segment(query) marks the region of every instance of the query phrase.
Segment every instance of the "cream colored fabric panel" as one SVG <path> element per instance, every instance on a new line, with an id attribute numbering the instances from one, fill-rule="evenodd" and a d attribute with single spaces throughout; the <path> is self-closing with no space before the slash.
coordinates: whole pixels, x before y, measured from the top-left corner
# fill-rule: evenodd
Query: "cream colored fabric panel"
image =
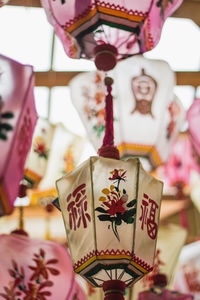
<path id="1" fill-rule="evenodd" d="M 139 183 L 138 190 L 137 213 L 136 221 L 135 244 L 134 251 L 135 255 L 146 262 L 150 265 L 153 265 L 153 260 L 156 243 L 158 227 L 161 200 L 163 185 L 163 183 L 157 180 L 153 177 L 145 172 L 141 164 L 140 166 Z"/>
<path id="2" fill-rule="evenodd" d="M 91 203 L 92 195 L 91 191 L 90 168 L 90 158 L 78 167 L 78 168 L 56 182 L 59 198 L 60 205 L 62 212 L 66 230 L 68 238 L 70 241 L 69 245 L 73 262 L 75 263 L 82 258 L 91 252 L 95 250 L 95 240 L 94 235 L 93 216 Z M 78 188 L 78 193 L 75 192 Z"/>
<path id="3" fill-rule="evenodd" d="M 92 157 L 92 169 L 94 196 L 94 205 L 96 209 L 98 208 L 104 209 L 105 213 L 97 211 L 95 213 L 95 218 L 97 237 L 96 235 L 97 243 L 97 250 L 117 250 L 132 251 L 135 217 L 129 217 L 128 211 L 135 208 L 134 206 L 130 207 L 129 203 L 136 198 L 137 163 L 138 159 L 130 159 L 127 161 L 120 161 L 99 157 Z M 100 217 L 107 217 L 108 221 L 102 221 Z"/>

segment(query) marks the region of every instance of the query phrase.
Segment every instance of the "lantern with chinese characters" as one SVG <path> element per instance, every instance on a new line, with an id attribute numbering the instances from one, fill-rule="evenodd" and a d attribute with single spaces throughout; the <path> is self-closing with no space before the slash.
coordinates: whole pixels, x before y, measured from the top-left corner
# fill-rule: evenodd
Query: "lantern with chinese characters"
<path id="1" fill-rule="evenodd" d="M 1 246 L 0 251 L 0 256 L 3 258 L 0 263 L 1 272 L 0 273 L 0 296 L 3 299 L 25 299 L 30 300 L 43 299 L 48 300 L 63 299 L 67 299 L 71 300 L 76 299 L 85 300 L 86 298 L 83 291 L 76 280 L 74 274 L 70 257 L 66 249 L 62 246 L 53 242 L 40 240 L 33 240 L 24 235 L 13 233 L 9 235 L 0 235 L 0 242 Z"/>
<path id="2" fill-rule="evenodd" d="M 106 71 L 113 68 L 116 62 L 115 55 L 118 59 L 125 58 L 131 55 L 145 52 L 153 48 L 158 42 L 164 21 L 170 15 L 177 9 L 182 2 L 181 0 L 158 0 L 154 1 L 150 0 L 140 1 L 124 1 L 120 0 L 116 1 L 109 0 L 105 1 L 98 1 L 90 0 L 86 1 L 78 0 L 67 1 L 57 0 L 42 0 L 41 2 L 46 12 L 49 21 L 54 27 L 55 31 L 61 40 L 68 56 L 72 58 L 91 58 L 95 55 L 95 61 L 97 68 Z"/>
<path id="3" fill-rule="evenodd" d="M 114 102 L 114 118 L 115 142 L 120 152 L 120 157 L 138 156 L 142 157 L 145 169 L 154 168 L 164 163 L 167 159 L 170 152 L 171 146 L 181 126 L 184 116 L 184 110 L 179 100 L 173 95 L 174 79 L 174 75 L 168 64 L 163 61 L 147 59 L 142 56 L 136 56 L 120 62 L 110 74 L 114 80 L 113 88 Z M 97 150 L 102 142 L 105 129 L 105 112 L 104 105 L 105 89 L 103 81 L 105 75 L 101 72 L 91 72 L 78 75 L 71 81 L 70 85 L 72 101 L 78 111 L 92 143 Z M 159 76 L 162 72 L 163 76 Z"/>
<path id="4" fill-rule="evenodd" d="M 45 199 L 45 201 L 54 199 L 57 195 L 55 184 L 56 180 L 65 174 L 73 170 L 79 161 L 84 149 L 85 143 L 83 138 L 74 134 L 66 129 L 62 124 L 51 125 L 48 120 L 40 120 L 39 124 L 39 133 L 36 127 L 35 137 L 33 140 L 32 147 L 26 163 L 25 177 L 30 183 L 30 178 L 34 178 L 34 174 L 42 175 L 39 185 L 28 191 L 29 196 L 31 200 L 31 204 L 37 204 Z"/>
<path id="5" fill-rule="evenodd" d="M 187 113 L 187 117 L 189 130 L 189 134 L 192 145 L 192 150 L 196 160 L 200 166 L 200 134 L 199 130 L 200 126 L 200 116 L 199 118 L 200 112 L 200 99 L 195 99 L 195 100 L 189 109 Z"/>
<path id="6" fill-rule="evenodd" d="M 200 242 L 196 240 L 196 242 L 186 245 L 183 249 L 180 256 L 178 269 L 175 277 L 174 284 L 174 288 L 184 293 L 190 293 L 194 296 L 194 300 L 198 300 L 200 297 L 200 275 L 199 277 L 200 271 Z"/>
<path id="7" fill-rule="evenodd" d="M 34 100 L 33 90 L 34 84 L 33 70 L 31 66 L 23 65 L 4 56 L 0 55 L 0 147 L 1 151 L 0 160 L 0 216 L 11 212 L 13 208 L 13 204 L 18 194 L 19 183 L 23 176 L 25 160 L 31 145 L 32 136 L 37 117 Z"/>
<path id="8" fill-rule="evenodd" d="M 159 211 L 162 188 L 162 183 L 158 181 L 144 171 L 138 159 L 130 159 L 123 161 L 101 157 L 92 157 L 74 171 L 57 181 L 57 185 L 59 196 L 59 200 L 68 236 L 75 271 L 84 277 L 94 286 L 106 286 L 107 281 L 112 280 L 121 282 L 122 286 L 130 286 L 135 282 L 141 278 L 152 269 L 158 227 Z"/>

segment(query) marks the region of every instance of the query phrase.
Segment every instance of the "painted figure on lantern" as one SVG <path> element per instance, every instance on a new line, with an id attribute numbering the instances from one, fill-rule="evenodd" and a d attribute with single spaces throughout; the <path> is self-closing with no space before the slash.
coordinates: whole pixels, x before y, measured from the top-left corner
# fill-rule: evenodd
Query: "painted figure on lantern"
<path id="1" fill-rule="evenodd" d="M 69 219 L 70 229 L 73 229 L 75 232 L 77 228 L 79 228 L 82 223 L 84 228 L 87 228 L 87 221 L 91 223 L 91 218 L 89 214 L 87 212 L 87 204 L 86 189 L 86 184 L 81 184 L 71 193 L 67 196 L 67 202 L 68 204 L 67 209 L 69 213 Z"/>
<path id="2" fill-rule="evenodd" d="M 131 113 L 138 111 L 142 114 L 144 115 L 149 114 L 153 117 L 152 110 L 152 105 L 157 88 L 157 83 L 154 78 L 146 74 L 144 69 L 142 69 L 142 73 L 139 76 L 132 78 L 131 83 L 132 90 L 135 100 L 135 106 Z"/>

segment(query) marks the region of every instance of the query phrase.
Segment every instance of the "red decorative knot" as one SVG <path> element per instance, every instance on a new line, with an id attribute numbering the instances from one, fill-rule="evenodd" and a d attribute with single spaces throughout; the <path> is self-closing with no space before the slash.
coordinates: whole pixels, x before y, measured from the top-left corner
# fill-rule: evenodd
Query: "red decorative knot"
<path id="1" fill-rule="evenodd" d="M 107 71 L 108 71 L 114 68 L 117 62 L 116 57 L 118 53 L 117 49 L 112 45 L 108 44 L 104 44 L 100 45 L 97 45 L 94 49 L 93 53 L 95 58 L 95 64 L 98 70 Z"/>
<path id="2" fill-rule="evenodd" d="M 20 235 L 29 236 L 27 232 L 22 229 L 17 229 L 13 231 L 12 230 L 11 234 L 15 234 Z"/>
<path id="3" fill-rule="evenodd" d="M 167 278 L 165 274 L 161 274 L 160 273 L 156 274 L 152 276 L 153 284 L 155 287 L 159 287 L 161 288 L 166 286 L 167 284 Z"/>
<path id="4" fill-rule="evenodd" d="M 112 146 L 102 146 L 98 151 L 99 156 L 101 156 L 107 158 L 111 158 L 119 160 L 120 158 L 119 150 L 116 147 Z"/>
<path id="5" fill-rule="evenodd" d="M 123 293 L 124 295 L 125 285 L 126 287 L 125 283 L 119 280 L 109 280 L 104 282 L 102 287 L 105 294 L 104 300 L 124 300 Z"/>
<path id="6" fill-rule="evenodd" d="M 45 210 L 49 213 L 53 212 L 54 210 L 54 206 L 51 204 L 47 204 L 47 207 L 46 205 Z"/>
<path id="7" fill-rule="evenodd" d="M 19 188 L 18 197 L 21 198 L 25 197 L 26 196 L 26 192 L 28 187 L 26 184 L 20 184 Z"/>

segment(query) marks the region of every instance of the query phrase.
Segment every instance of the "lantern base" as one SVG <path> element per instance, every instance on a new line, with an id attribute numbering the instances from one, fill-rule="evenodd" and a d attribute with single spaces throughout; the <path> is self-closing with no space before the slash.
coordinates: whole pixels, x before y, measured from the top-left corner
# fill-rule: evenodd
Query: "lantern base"
<path id="1" fill-rule="evenodd" d="M 103 284 L 103 290 L 105 295 L 104 300 L 124 300 L 123 294 L 124 294 L 125 287 L 125 283 L 119 280 L 108 280 L 110 281 L 105 281 Z"/>
<path id="2" fill-rule="evenodd" d="M 108 71 L 114 68 L 117 62 L 117 61 L 116 57 L 118 52 L 115 46 L 108 44 L 100 44 L 102 45 L 98 45 L 94 48 L 95 64 L 98 70 L 107 71 Z"/>

